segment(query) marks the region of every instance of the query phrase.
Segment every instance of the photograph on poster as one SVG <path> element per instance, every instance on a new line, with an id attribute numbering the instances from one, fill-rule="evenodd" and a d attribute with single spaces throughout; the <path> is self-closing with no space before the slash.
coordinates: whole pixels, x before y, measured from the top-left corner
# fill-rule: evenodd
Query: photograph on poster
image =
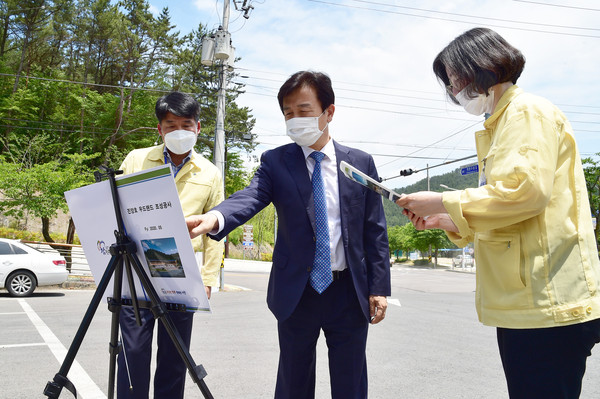
<path id="1" fill-rule="evenodd" d="M 151 277 L 160 277 L 167 278 L 171 277 L 180 278 L 185 278 L 185 272 L 179 254 L 174 237 L 163 238 L 144 240 L 140 240 L 150 272 Z"/>

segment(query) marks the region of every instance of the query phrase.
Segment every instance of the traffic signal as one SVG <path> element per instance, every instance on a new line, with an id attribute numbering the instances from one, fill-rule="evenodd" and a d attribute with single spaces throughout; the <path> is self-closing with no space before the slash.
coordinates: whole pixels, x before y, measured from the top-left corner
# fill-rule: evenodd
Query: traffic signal
<path id="1" fill-rule="evenodd" d="M 410 168 L 408 169 L 404 169 L 400 171 L 400 175 L 403 176 L 408 176 L 414 173 L 414 170 Z"/>

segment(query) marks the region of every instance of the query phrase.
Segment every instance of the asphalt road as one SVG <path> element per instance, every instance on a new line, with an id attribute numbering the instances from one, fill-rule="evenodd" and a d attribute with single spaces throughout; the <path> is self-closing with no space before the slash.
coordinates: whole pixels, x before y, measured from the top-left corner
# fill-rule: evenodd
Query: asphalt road
<path id="1" fill-rule="evenodd" d="M 477 320 L 473 303 L 475 282 L 473 274 L 436 269 L 399 268 L 395 266 L 392 272 L 392 294 L 386 320 L 370 328 L 367 352 L 369 372 L 370 398 L 460 399 L 492 399 L 508 397 L 495 340 L 495 329 L 482 326 Z M 273 398 L 278 356 L 276 322 L 265 303 L 268 275 L 264 273 L 227 272 L 225 279 L 230 291 L 216 293 L 211 300 L 212 315 L 196 315 L 190 352 L 196 363 L 203 365 L 208 373 L 204 381 L 215 398 Z M 45 398 L 43 391 L 46 384 L 58 372 L 94 291 L 39 288 L 32 297 L 21 299 L 10 298 L 5 292 L 0 293 L 0 399 Z M 95 315 L 69 374 L 83 399 L 106 398 L 108 383 L 108 345 L 111 326 L 110 315 L 105 305 L 101 305 Z M 589 359 L 581 398 L 600 398 L 600 348 L 596 347 L 594 356 Z M 330 398 L 325 343 L 321 338 L 318 349 L 317 372 L 317 398 Z M 200 389 L 188 378 L 185 398 L 203 398 Z M 73 397 L 64 390 L 60 398 Z"/>

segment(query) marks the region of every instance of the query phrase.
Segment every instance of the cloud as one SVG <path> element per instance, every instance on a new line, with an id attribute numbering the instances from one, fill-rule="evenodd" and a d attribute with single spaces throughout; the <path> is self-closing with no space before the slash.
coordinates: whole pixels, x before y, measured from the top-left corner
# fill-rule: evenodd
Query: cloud
<path id="1" fill-rule="evenodd" d="M 159 15 L 161 10 L 151 4 L 150 3 L 149 10 L 155 17 Z"/>
<path id="2" fill-rule="evenodd" d="M 198 11 L 203 12 L 212 12 L 218 9 L 221 13 L 223 10 L 223 5 L 218 3 L 223 3 L 221 2 L 216 1 L 198 0 L 194 0 L 193 5 Z"/>
<path id="3" fill-rule="evenodd" d="M 572 122 L 581 153 L 600 153 L 600 87 L 596 70 L 600 62 L 600 29 L 596 28 L 598 13 L 512 1 L 497 2 L 493 0 L 419 1 L 417 7 L 431 12 L 395 7 L 399 2 L 384 0 L 371 3 L 348 0 L 327 4 L 305 0 L 268 1 L 252 1 L 255 8 L 247 20 L 231 6 L 230 30 L 237 55 L 242 58 L 235 72 L 248 77 L 235 79 L 246 84 L 246 92 L 237 99 L 238 104 L 251 108 L 257 122 L 254 132 L 260 141 L 259 152 L 290 141 L 285 135 L 283 119 L 275 97 L 278 90 L 287 77 L 298 70 L 313 69 L 329 73 L 336 92 L 336 113 L 330 127 L 334 139 L 374 154 L 381 177 L 397 176 L 402 168 L 411 167 L 421 169 L 475 153 L 474 134 L 481 126 L 482 118 L 472 117 L 445 99 L 443 89 L 430 70 L 433 59 L 454 37 L 475 26 L 486 26 L 495 30 L 524 53 L 528 62 L 518 84 L 525 90 L 547 98 L 560 106 Z M 195 1 L 195 10 L 189 10 L 188 20 L 208 22 L 207 26 L 219 26 L 223 2 Z M 390 187 L 408 185 L 426 175 L 419 174 L 390 181 Z M 431 170 L 437 174 L 452 170 L 462 164 L 458 163 Z M 580 6 L 598 8 L 592 0 L 588 0 Z M 183 34 L 183 23 L 176 21 Z"/>

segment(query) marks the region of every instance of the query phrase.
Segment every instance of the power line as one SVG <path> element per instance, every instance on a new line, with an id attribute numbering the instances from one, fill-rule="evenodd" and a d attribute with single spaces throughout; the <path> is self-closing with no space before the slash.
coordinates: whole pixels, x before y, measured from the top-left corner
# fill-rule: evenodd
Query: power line
<path id="1" fill-rule="evenodd" d="M 449 139 L 460 133 L 461 133 L 471 128 L 480 123 L 482 121 L 478 121 L 456 132 L 451 134 L 448 136 L 436 141 L 435 142 L 430 144 L 423 148 L 416 150 L 409 154 L 407 155 L 412 155 L 423 150 L 423 149 L 427 149 L 441 142 Z M 382 167 L 397 161 L 398 160 L 393 160 L 388 162 L 381 165 Z"/>
<path id="2" fill-rule="evenodd" d="M 108 136 L 114 134 L 115 132 L 84 131 L 79 130 L 65 129 L 57 126 L 49 127 L 41 127 L 23 126 L 3 124 L 0 124 L 0 127 L 5 128 L 30 130 L 45 131 L 49 131 L 49 130 L 62 132 L 67 133 L 82 133 L 89 134 L 104 135 Z M 117 132 L 115 133 L 122 137 L 133 131 L 127 132 Z M 142 128 L 132 129 L 134 130 L 147 129 L 151 129 L 151 128 L 143 127 Z M 135 133 L 139 135 L 148 133 Z M 152 129 L 156 132 L 156 128 L 152 128 Z"/>
<path id="3" fill-rule="evenodd" d="M 51 122 L 37 121 L 14 119 L 4 119 L 7 120 L 11 120 L 29 123 L 50 125 L 38 127 L 4 124 L 0 124 L 0 127 L 5 128 L 30 130 L 43 131 L 55 131 L 67 133 L 81 133 L 93 135 L 102 135 L 109 136 L 113 134 L 119 135 L 121 137 L 131 134 L 148 136 L 148 132 L 157 134 L 157 131 L 155 127 L 140 127 L 127 131 L 120 130 L 115 132 L 114 129 L 101 127 L 97 128 L 90 126 L 85 126 L 83 127 L 97 129 L 95 130 L 80 130 L 78 125 L 63 125 L 59 123 Z M 200 135 L 199 133 L 199 137 L 207 139 L 210 139 L 214 136 Z"/>
<path id="4" fill-rule="evenodd" d="M 334 90 L 337 92 L 348 92 L 365 94 L 369 94 L 389 97 L 404 98 L 414 100 L 430 101 L 446 103 L 446 100 L 442 98 L 430 98 L 388 93 L 360 90 L 355 89 L 339 88 L 339 87 Z M 250 83 L 244 83 L 232 82 L 235 84 L 242 84 L 245 86 L 269 90 L 274 93 L 278 93 L 278 89 L 273 87 L 267 86 L 258 85 Z M 440 93 L 430 93 L 433 94 L 440 95 Z M 261 80 L 260 78 L 252 78 L 254 79 Z M 342 97 L 336 96 L 337 99 Z"/>
<path id="5" fill-rule="evenodd" d="M 359 84 L 352 82 L 337 81 L 332 85 L 336 86 L 334 91 L 350 91 L 371 94 L 378 94 L 382 95 L 404 97 L 421 99 L 433 101 L 445 101 L 438 99 L 429 99 L 422 97 L 418 97 L 395 94 L 393 94 L 353 89 L 349 89 L 341 87 L 336 87 L 340 84 L 346 84 L 351 86 L 370 87 L 403 92 L 409 92 L 435 95 L 439 95 L 439 92 L 435 92 L 402 88 L 397 88 L 386 86 L 380 86 L 364 84 L 362 82 Z M 273 82 L 282 83 L 281 79 L 274 79 L 262 78 L 254 76 L 244 75 L 239 75 L 240 78 L 260 80 Z M 232 83 L 251 86 L 251 84 L 234 82 Z M 273 88 L 273 90 L 278 91 L 278 88 Z M 270 72 L 258 71 L 264 73 L 268 73 Z M 259 87 L 271 87 L 265 86 L 256 86 Z M 236 68 L 237 69 L 244 69 L 242 68 Z"/>
<path id="6" fill-rule="evenodd" d="M 22 74 L 21 78 L 62 83 L 67 83 L 88 86 L 134 90 L 164 93 L 169 93 L 171 90 L 125 86 L 90 83 L 61 79 L 37 77 L 29 75 L 23 76 Z M 365 100 L 360 98 L 338 97 L 343 99 L 367 102 L 386 105 L 391 105 L 411 107 L 441 111 L 456 112 L 443 108 L 437 108 L 421 106 L 381 102 L 372 100 Z M 406 96 L 386 93 L 369 92 L 360 90 L 337 88 L 341 91 L 351 91 L 361 93 L 404 98 L 425 100 L 426 101 L 431 101 L 446 102 L 442 99 L 431 99 L 419 97 Z M 276 91 L 279 89 L 266 86 L 255 85 L 244 83 L 232 82 L 234 83 Z M 561 106 L 599 108 L 598 106 L 561 104 L 556 104 Z M 589 113 L 573 111 L 565 111 L 574 114 L 600 115 L 600 113 Z M 245 91 L 239 91 L 239 93 L 244 93 L 267 96 L 264 94 Z M 0 76 L 13 77 L 18 77 L 14 74 L 0 73 Z M 187 94 L 199 96 L 206 96 L 206 93 L 187 93 Z M 403 114 L 421 116 L 428 116 L 426 115 L 399 112 Z M 368 110 L 374 109 L 346 106 L 352 108 L 356 108 Z M 350 85 L 357 85 L 359 84 L 348 82 L 341 82 Z M 413 90 L 389 88 L 387 89 L 411 91 Z M 384 110 L 374 110 L 381 112 L 387 112 Z M 580 122 L 582 123 L 596 123 L 598 122 Z M 383 88 L 383 86 L 370 86 Z M 394 113 L 400 113 L 395 111 L 388 111 Z M 454 119 L 450 118 L 441 117 L 444 119 Z M 360 84 L 359 86 L 369 86 Z M 423 91 L 423 93 L 433 93 Z M 252 78 L 256 80 L 261 78 Z M 579 122 L 581 121 L 570 121 L 573 122 Z"/>
<path id="7" fill-rule="evenodd" d="M 340 7 L 358 9 L 390 14 L 403 15 L 421 18 L 439 20 L 459 23 L 472 24 L 474 22 L 467 21 L 463 21 L 447 18 L 437 17 L 424 15 L 412 14 L 403 12 L 388 10 L 384 10 L 373 8 L 348 5 L 319 0 L 306 0 L 312 2 L 326 4 Z M 564 32 L 560 32 L 545 30 L 499 25 L 488 23 L 487 26 L 524 31 L 561 35 L 582 37 L 595 38 L 600 38 L 598 35 L 590 35 Z M 483 17 L 473 16 L 469 18 L 479 18 L 483 19 Z M 513 23 L 524 23 L 526 22 L 513 21 Z M 534 23 L 529 23 L 529 25 L 537 25 Z M 393 7 L 392 5 L 388 5 L 386 6 Z M 588 29 L 596 29 L 594 28 L 585 28 Z"/>
<path id="8" fill-rule="evenodd" d="M 364 141 L 344 140 L 344 143 L 359 144 L 370 144 L 390 146 L 404 147 L 424 149 L 432 148 L 439 149 L 457 150 L 472 151 L 475 149 L 473 148 L 467 148 L 440 146 L 433 147 L 431 146 L 413 144 L 399 143 L 382 142 Z"/>
<path id="9" fill-rule="evenodd" d="M 11 77 L 15 78 L 18 77 L 24 79 L 39 80 L 53 82 L 73 84 L 88 86 L 108 88 L 112 88 L 129 90 L 142 91 L 156 92 L 161 93 L 169 93 L 173 90 L 168 89 L 148 88 L 142 87 L 124 86 L 93 83 L 84 82 L 61 79 L 51 78 L 47 78 L 39 77 L 28 75 L 18 75 L 14 74 L 0 73 L 0 76 Z M 206 96 L 206 93 L 185 93 L 188 94 L 198 96 Z"/>
<path id="10" fill-rule="evenodd" d="M 460 109 L 453 109 L 434 107 L 430 107 L 421 105 L 405 104 L 380 101 L 349 97 L 336 96 L 337 99 L 384 105 L 390 105 L 400 107 L 406 107 L 426 110 L 439 111 L 464 114 Z M 423 114 L 381 109 L 377 109 L 347 105 L 336 103 L 336 107 L 342 107 L 389 113 L 396 113 L 408 115 L 446 119 L 457 120 L 468 120 L 466 119 L 460 119 L 443 116 L 435 116 L 427 114 Z M 596 116 L 600 116 L 600 113 L 576 111 L 567 111 L 563 111 L 568 114 L 576 114 Z M 270 97 L 274 95 L 272 94 L 259 93 L 251 91 L 245 91 L 243 93 Z M 569 121 L 573 123 L 600 124 L 600 122 L 571 120 Z M 259 86 L 250 84 L 245 84 L 250 87 L 261 88 L 270 90 L 271 88 L 263 86 Z M 421 100 L 437 101 L 438 100 L 422 99 Z M 443 99 L 439 101 L 446 103 Z"/>
<path id="11" fill-rule="evenodd" d="M 370 155 L 375 156 L 385 157 L 404 158 L 417 159 L 438 160 L 447 160 L 447 157 L 434 157 L 426 156 L 428 157 L 422 156 L 411 156 L 407 155 L 389 154 L 385 154 L 369 153 Z"/>
<path id="12" fill-rule="evenodd" d="M 337 85 L 342 84 L 347 84 L 352 86 L 377 88 L 396 91 L 405 91 L 417 93 L 432 94 L 438 94 L 438 92 L 425 91 L 395 87 L 376 85 L 369 84 L 361 82 L 361 83 L 350 82 L 340 81 L 336 80 L 333 84 L 338 91 Z M 272 71 L 267 71 L 251 69 L 238 66 L 235 66 L 235 69 L 241 71 L 247 71 L 267 74 L 272 75 L 283 76 L 285 79 L 279 80 L 272 79 L 272 81 L 277 82 L 281 85 L 289 76 L 289 74 L 280 73 Z M 262 79 L 255 77 L 250 77 L 256 79 Z M 263 78 L 267 81 L 269 79 Z"/>
<path id="13" fill-rule="evenodd" d="M 435 99 L 423 97 L 409 96 L 404 95 L 354 89 L 336 87 L 335 91 L 346 91 L 369 94 L 394 97 L 414 99 L 447 103 L 447 99 L 441 98 Z M 440 95 L 440 92 L 436 92 L 416 90 L 395 87 L 374 85 L 370 85 L 362 83 L 344 82 L 336 82 L 336 84 L 342 83 L 352 86 L 361 87 L 368 87 L 379 88 L 396 92 L 399 91 L 403 91 L 436 95 Z M 596 106 L 587 104 L 568 104 L 556 103 L 554 104 L 560 107 L 571 107 L 596 109 L 600 110 L 600 106 Z M 237 84 L 242 84 L 249 87 L 253 87 L 268 90 L 273 93 L 277 93 L 280 88 L 247 83 L 233 82 Z M 236 70 L 262 73 L 272 75 L 279 75 L 286 76 L 288 75 L 270 71 L 255 70 L 241 67 L 236 67 Z M 275 79 L 260 78 L 255 76 L 244 75 L 239 77 L 250 79 L 270 81 L 281 83 L 283 83 L 281 80 Z M 577 113 L 593 115 L 600 115 L 600 113 L 591 113 L 572 111 L 566 111 L 569 113 Z M 250 94 L 265 95 L 252 92 L 246 92 Z M 359 101 L 362 99 L 358 98 L 356 99 Z"/>
<path id="14" fill-rule="evenodd" d="M 600 31 L 600 28 L 590 28 L 574 26 L 568 26 L 552 24 L 529 22 L 531 21 L 521 21 L 506 19 L 488 17 L 476 16 L 465 14 L 448 12 L 404 6 L 394 5 L 388 3 L 384 3 L 364 0 L 349 0 L 354 2 L 363 3 L 405 9 L 426 12 L 437 14 L 448 15 L 478 19 L 488 20 L 521 24 L 532 25 L 547 27 L 552 27 L 568 29 L 588 30 L 595 31 Z"/>
<path id="15" fill-rule="evenodd" d="M 556 4 L 544 3 L 535 1 L 521 0 L 512 0 L 518 2 L 535 4 L 539 5 L 566 8 L 583 10 L 590 11 L 600 11 L 600 9 L 589 8 L 583 7 L 564 5 Z"/>

